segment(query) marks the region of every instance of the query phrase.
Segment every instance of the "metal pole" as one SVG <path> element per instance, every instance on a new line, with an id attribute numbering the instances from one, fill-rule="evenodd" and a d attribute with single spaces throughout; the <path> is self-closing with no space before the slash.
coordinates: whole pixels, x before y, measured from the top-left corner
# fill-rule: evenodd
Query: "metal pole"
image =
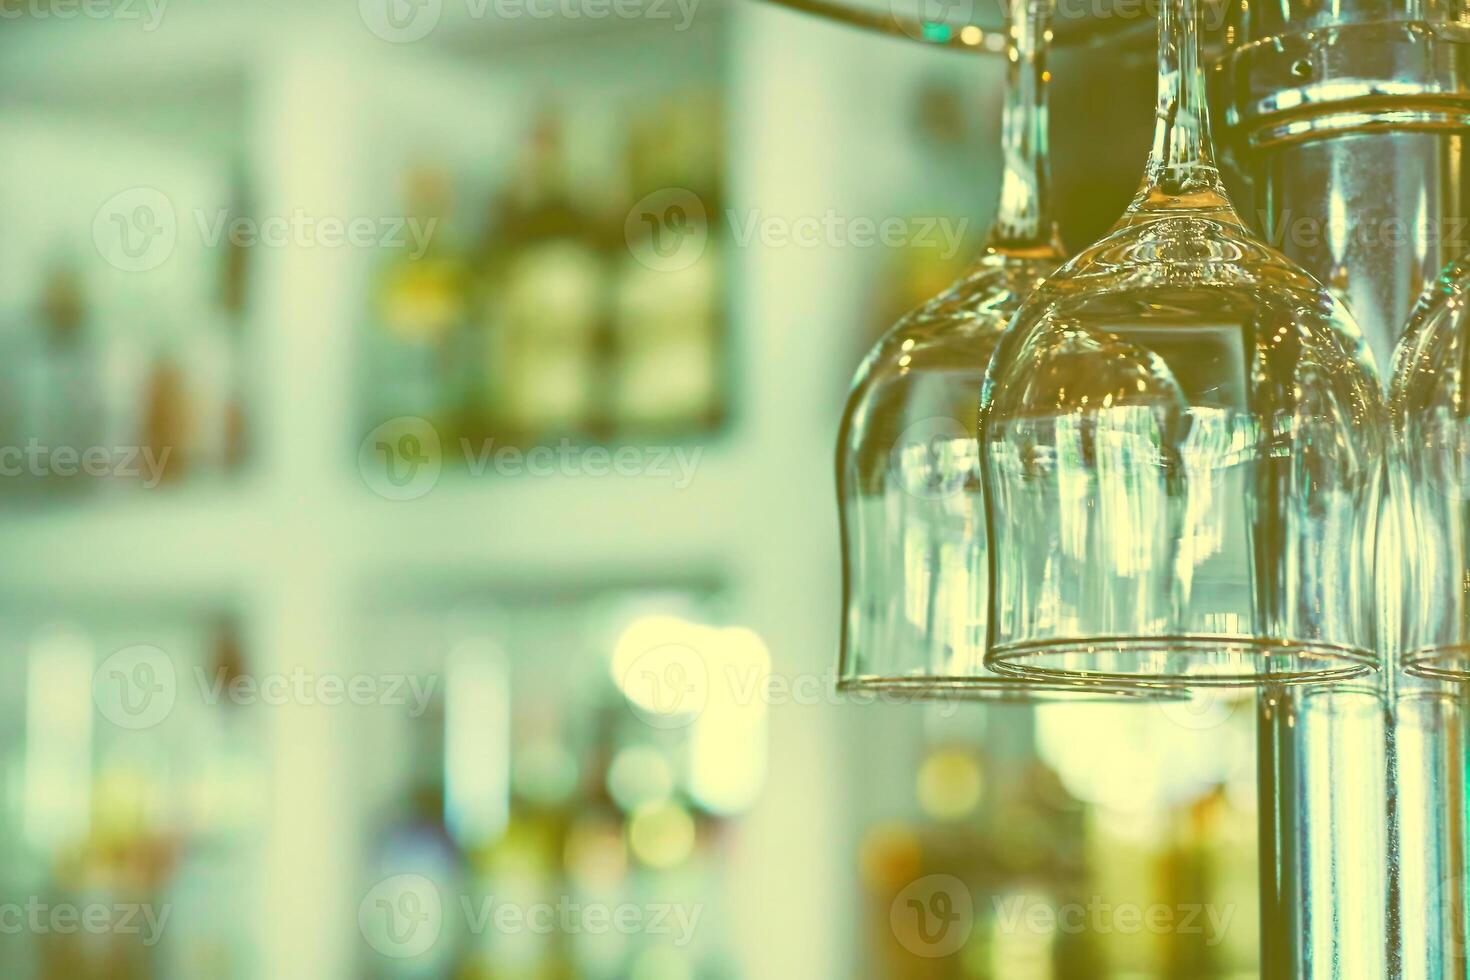
<path id="1" fill-rule="evenodd" d="M 1234 47 L 1218 75 L 1235 158 L 1255 192 L 1257 231 L 1343 296 L 1357 319 L 1386 381 L 1402 326 L 1418 294 L 1445 263 L 1470 247 L 1465 235 L 1449 234 L 1468 199 L 1461 154 L 1470 123 L 1470 46 L 1414 17 L 1436 16 L 1368 0 L 1346 0 L 1329 8 L 1287 2 L 1252 5 L 1233 28 Z M 1465 977 L 1465 696 L 1459 686 L 1408 679 L 1389 667 L 1376 687 L 1262 692 L 1259 699 L 1259 782 L 1262 805 L 1262 976 L 1271 979 L 1384 976 L 1400 980 L 1451 980 Z M 1392 649 L 1392 598 L 1381 609 Z"/>

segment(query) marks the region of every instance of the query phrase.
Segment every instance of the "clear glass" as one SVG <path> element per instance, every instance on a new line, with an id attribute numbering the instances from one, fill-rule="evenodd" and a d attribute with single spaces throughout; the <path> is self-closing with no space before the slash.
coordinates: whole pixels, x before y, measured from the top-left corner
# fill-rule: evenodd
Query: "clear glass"
<path id="1" fill-rule="evenodd" d="M 1399 573 L 1403 580 L 1402 662 L 1406 670 L 1422 676 L 1461 679 L 1470 677 L 1470 403 L 1470 319 L 1465 315 L 1470 298 L 1470 257 L 1449 266 L 1419 301 L 1397 350 L 1389 400 L 1393 431 L 1392 473 L 1404 543 Z"/>
<path id="2" fill-rule="evenodd" d="M 1021 308 L 992 360 L 982 400 L 980 436 L 993 566 L 990 661 L 997 670 L 1050 680 L 1170 679 L 1196 685 L 1310 681 L 1357 675 L 1376 666 L 1371 575 L 1383 465 L 1384 411 L 1378 379 L 1355 322 L 1323 286 L 1279 253 L 1252 238 L 1231 207 L 1213 162 L 1199 53 L 1196 0 L 1168 0 L 1160 14 L 1158 123 L 1143 186 L 1112 232 L 1047 279 Z"/>
<path id="3" fill-rule="evenodd" d="M 1032 289 L 1063 262 L 1064 254 L 1050 212 L 1046 149 L 1045 52 L 1051 11 L 1049 0 L 1018 0 L 1012 6 L 1008 87 L 1002 128 L 1004 168 L 998 215 L 985 251 L 957 284 L 904 318 L 874 347 L 858 370 L 839 433 L 837 469 L 843 535 L 844 609 L 839 689 L 900 692 L 909 696 L 1014 700 L 1147 694 L 1139 689 L 1021 681 L 994 674 L 984 664 L 989 576 L 975 422 L 984 370 L 1009 319 Z"/>

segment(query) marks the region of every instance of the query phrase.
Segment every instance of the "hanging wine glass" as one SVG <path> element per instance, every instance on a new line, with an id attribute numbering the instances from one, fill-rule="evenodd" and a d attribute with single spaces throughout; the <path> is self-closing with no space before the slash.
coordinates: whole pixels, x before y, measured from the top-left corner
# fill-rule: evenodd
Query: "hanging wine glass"
<path id="1" fill-rule="evenodd" d="M 1402 665 L 1411 672 L 1426 677 L 1470 679 L 1470 315 L 1470 260 L 1468 256 L 1449 266 L 1419 300 L 1396 352 L 1389 402 L 1394 439 L 1391 471 L 1400 525 L 1400 568 L 1384 568 L 1385 577 L 1397 574 L 1396 582 L 1387 583 L 1403 602 Z"/>
<path id="2" fill-rule="evenodd" d="M 980 438 L 992 563 L 990 662 L 998 670 L 1044 679 L 1170 679 L 1196 685 L 1323 680 L 1366 672 L 1376 664 L 1370 585 L 1383 456 L 1383 406 L 1371 359 L 1350 316 L 1309 274 L 1249 235 L 1228 200 L 1213 162 L 1198 35 L 1197 0 L 1165 0 L 1159 15 L 1159 102 L 1154 142 L 1141 189 L 1112 231 L 1043 283 L 1018 312 L 989 369 L 982 399 Z"/>
<path id="3" fill-rule="evenodd" d="M 1026 700 L 1042 697 L 1108 696 L 1119 692 L 1112 688 L 1020 681 L 995 674 L 984 666 L 988 571 L 974 423 L 984 369 L 1009 318 L 1032 288 L 1065 257 L 1051 213 L 1048 169 L 1045 54 L 1050 31 L 1051 0 L 1012 0 L 1007 94 L 1003 116 L 1003 173 L 998 216 L 984 253 L 954 286 L 898 322 L 868 355 L 857 374 L 840 430 L 837 468 L 843 534 L 844 599 L 839 689 L 896 691 L 911 695 Z M 1125 686 L 1121 694 L 1152 693 Z"/>

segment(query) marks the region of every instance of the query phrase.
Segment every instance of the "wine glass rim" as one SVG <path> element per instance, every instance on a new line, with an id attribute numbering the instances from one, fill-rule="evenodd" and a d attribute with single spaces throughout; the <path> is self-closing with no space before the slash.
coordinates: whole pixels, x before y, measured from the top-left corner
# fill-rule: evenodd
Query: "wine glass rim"
<path id="1" fill-rule="evenodd" d="M 902 694 L 917 702 L 931 701 L 984 700 L 1033 704 L 1086 701 L 1106 703 L 1127 703 L 1189 700 L 1189 689 L 1182 685 L 1144 679 L 1105 681 L 1089 679 L 1052 680 L 1010 676 L 989 672 L 984 674 L 924 675 L 861 675 L 842 677 L 837 683 L 838 693 Z"/>
<path id="2" fill-rule="evenodd" d="M 1326 641 L 1240 635 L 1181 634 L 1148 636 L 1093 636 L 1021 641 L 996 645 L 987 656 L 987 666 L 1001 674 L 1047 681 L 1086 680 L 1116 683 L 1145 679 L 1158 683 L 1175 683 L 1191 687 L 1254 687 L 1276 685 L 1321 685 L 1358 679 L 1374 674 L 1379 668 L 1379 658 L 1370 650 Z M 1207 666 L 1210 656 L 1225 657 L 1227 666 L 1239 665 L 1239 672 L 1158 674 L 1127 670 L 1113 658 L 1165 654 L 1181 655 Z M 1293 658 L 1291 667 L 1276 668 L 1271 658 Z M 1098 658 L 1098 667 L 1079 666 L 1078 658 Z M 1067 657 L 1066 666 L 1049 666 L 1047 658 Z M 1258 659 L 1262 661 L 1254 671 L 1245 669 Z"/>

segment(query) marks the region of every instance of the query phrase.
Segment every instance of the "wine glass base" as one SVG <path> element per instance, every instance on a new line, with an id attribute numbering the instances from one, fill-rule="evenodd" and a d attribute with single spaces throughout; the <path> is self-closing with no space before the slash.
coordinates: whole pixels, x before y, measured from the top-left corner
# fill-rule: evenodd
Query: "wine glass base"
<path id="1" fill-rule="evenodd" d="M 989 673 L 985 675 L 920 676 L 894 676 L 866 675 L 840 679 L 835 687 L 841 694 L 873 694 L 893 703 L 923 702 L 978 701 L 1031 705 L 1054 702 L 1148 702 L 1189 700 L 1189 693 L 1183 686 L 1149 681 L 1145 677 L 1114 683 L 1090 680 L 1035 680 Z"/>
<path id="2" fill-rule="evenodd" d="M 1433 680 L 1464 681 L 1470 680 L 1470 644 L 1457 644 L 1423 649 L 1404 654 L 1403 665 L 1406 672 L 1414 676 Z"/>
<path id="3" fill-rule="evenodd" d="M 1046 682 L 1067 681 L 1097 681 L 1107 683 L 1148 681 L 1183 684 L 1190 687 L 1320 683 L 1364 676 L 1378 669 L 1378 656 L 1366 649 L 1312 641 L 1263 640 L 1244 637 L 1197 635 L 1147 637 L 1100 637 L 998 645 L 988 655 L 986 664 L 1000 674 Z"/>

